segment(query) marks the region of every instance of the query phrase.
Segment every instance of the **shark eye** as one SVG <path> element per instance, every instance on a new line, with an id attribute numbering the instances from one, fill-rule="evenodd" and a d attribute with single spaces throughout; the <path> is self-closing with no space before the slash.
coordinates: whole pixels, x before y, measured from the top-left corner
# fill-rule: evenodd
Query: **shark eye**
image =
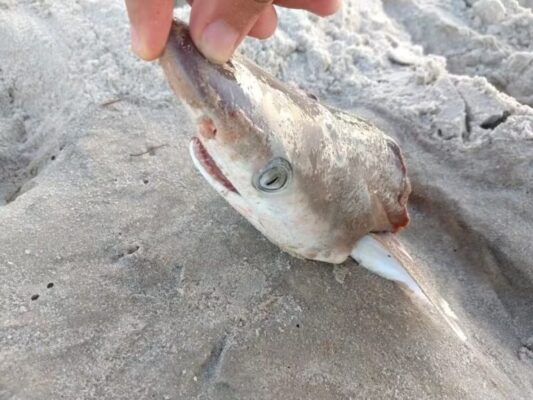
<path id="1" fill-rule="evenodd" d="M 292 168 L 290 164 L 287 160 L 278 157 L 272 160 L 254 176 L 253 183 L 256 189 L 260 191 L 270 193 L 277 192 L 285 188 L 289 184 L 292 174 Z"/>

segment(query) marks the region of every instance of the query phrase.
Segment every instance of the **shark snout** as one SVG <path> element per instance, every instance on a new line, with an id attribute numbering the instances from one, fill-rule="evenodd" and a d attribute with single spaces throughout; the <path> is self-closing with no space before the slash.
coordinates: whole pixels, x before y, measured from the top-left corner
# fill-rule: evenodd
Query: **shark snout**
<path id="1" fill-rule="evenodd" d="M 231 117 L 241 110 L 249 111 L 252 107 L 250 96 L 236 80 L 235 59 L 223 65 L 213 64 L 203 56 L 195 46 L 189 33 L 188 25 L 176 19 L 172 25 L 166 47 L 160 61 L 166 76 L 175 94 L 189 106 L 201 114 L 208 115 L 219 122 Z"/>

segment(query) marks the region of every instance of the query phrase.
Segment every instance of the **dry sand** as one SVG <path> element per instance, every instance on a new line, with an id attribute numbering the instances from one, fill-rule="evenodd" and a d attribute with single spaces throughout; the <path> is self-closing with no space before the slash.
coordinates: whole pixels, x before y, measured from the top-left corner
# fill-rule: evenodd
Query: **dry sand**
<path id="1" fill-rule="evenodd" d="M 533 17 L 531 0 L 418 0 L 348 1 L 338 16 L 322 20 L 302 12 L 280 11 L 280 29 L 273 39 L 263 42 L 249 40 L 241 50 L 276 75 L 315 94 L 329 104 L 366 115 L 400 141 L 408 159 L 414 190 L 411 202 L 412 226 L 401 235 L 433 289 L 448 301 L 468 339 L 463 344 L 444 322 L 413 305 L 398 287 L 350 263 L 338 267 L 291 258 L 274 247 L 224 202 L 193 169 L 186 147 L 193 128 L 180 102 L 173 97 L 157 64 L 141 62 L 129 53 L 127 18 L 121 2 L 97 0 L 69 2 L 0 0 L 0 399 L 385 399 L 533 399 L 533 132 Z M 176 13 L 185 18 L 185 7 Z"/>

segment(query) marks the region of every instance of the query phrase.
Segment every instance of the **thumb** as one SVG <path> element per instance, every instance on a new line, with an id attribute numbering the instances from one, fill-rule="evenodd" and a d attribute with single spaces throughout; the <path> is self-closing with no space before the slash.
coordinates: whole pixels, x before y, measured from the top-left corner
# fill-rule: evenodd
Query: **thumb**
<path id="1" fill-rule="evenodd" d="M 192 38 L 198 48 L 207 58 L 216 63 L 224 63 L 229 59 L 237 47 L 258 21 L 263 14 L 269 21 L 262 21 L 262 23 L 269 23 L 272 16 L 274 26 L 276 22 L 276 15 L 268 11 L 273 11 L 272 0 L 193 0 L 190 21 L 190 30 Z"/>

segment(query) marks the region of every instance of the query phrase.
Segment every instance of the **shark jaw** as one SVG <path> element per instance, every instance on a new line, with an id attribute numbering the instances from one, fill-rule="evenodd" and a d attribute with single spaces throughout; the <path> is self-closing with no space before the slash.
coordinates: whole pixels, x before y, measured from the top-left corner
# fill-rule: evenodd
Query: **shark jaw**
<path id="1" fill-rule="evenodd" d="M 220 195 L 238 212 L 252 223 L 258 230 L 262 225 L 256 213 L 250 206 L 246 200 L 242 197 L 232 183 L 224 174 L 218 166 L 203 144 L 200 138 L 195 136 L 191 140 L 189 144 L 189 152 L 194 165 L 197 170 L 214 190 Z"/>
<path id="2" fill-rule="evenodd" d="M 209 153 L 198 137 L 193 137 L 190 143 L 190 154 L 195 166 L 206 180 L 212 185 L 215 190 L 221 194 L 228 192 L 232 192 L 238 195 L 238 192 L 230 181 L 223 173 Z"/>

